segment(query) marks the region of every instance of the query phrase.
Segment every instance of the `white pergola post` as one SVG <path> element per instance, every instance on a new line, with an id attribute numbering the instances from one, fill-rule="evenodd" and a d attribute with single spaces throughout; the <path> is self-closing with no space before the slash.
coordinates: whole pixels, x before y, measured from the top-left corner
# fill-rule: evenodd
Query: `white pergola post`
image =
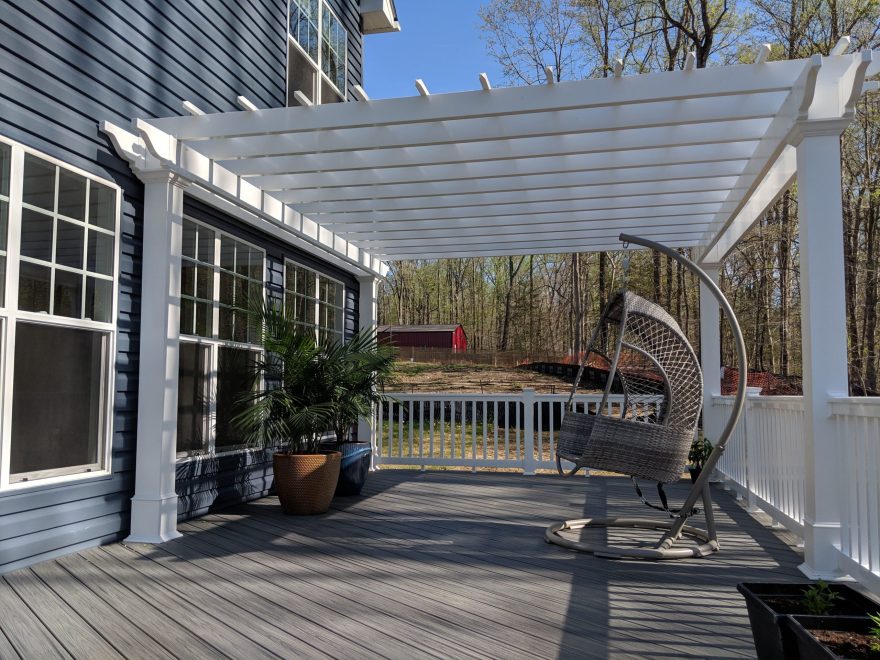
<path id="1" fill-rule="evenodd" d="M 359 330 L 375 329 L 377 325 L 378 310 L 377 306 L 378 288 L 378 279 L 372 276 L 359 277 L 359 321 L 358 326 Z M 373 447 L 373 451 L 371 459 L 371 469 L 375 469 L 376 449 L 375 441 L 376 437 L 373 420 L 363 417 L 359 421 L 357 432 L 358 442 L 370 442 Z"/>
<path id="2" fill-rule="evenodd" d="M 145 183 L 143 257 L 137 443 L 135 493 L 132 499 L 130 542 L 147 543 L 161 543 L 180 536 L 176 528 L 178 499 L 175 488 L 175 480 L 179 346 L 180 282 L 182 235 L 183 190 L 188 184 L 166 172 L 140 176 Z"/>
<path id="3" fill-rule="evenodd" d="M 797 141 L 798 201 L 800 232 L 800 272 L 805 420 L 805 507 L 804 524 L 805 562 L 800 568 L 807 575 L 816 578 L 839 576 L 837 547 L 840 540 L 839 492 L 834 467 L 837 463 L 834 428 L 829 415 L 829 397 L 848 395 L 847 352 L 840 151 L 839 138 L 847 122 L 832 121 L 802 124 Z"/>
<path id="4" fill-rule="evenodd" d="M 721 394 L 721 353 L 720 310 L 718 302 L 710 290 L 701 281 L 700 286 L 700 354 L 703 377 L 703 435 L 715 444 L 725 421 L 713 405 L 713 397 Z M 720 269 L 719 264 L 701 264 L 702 267 L 716 285 L 719 281 Z"/>

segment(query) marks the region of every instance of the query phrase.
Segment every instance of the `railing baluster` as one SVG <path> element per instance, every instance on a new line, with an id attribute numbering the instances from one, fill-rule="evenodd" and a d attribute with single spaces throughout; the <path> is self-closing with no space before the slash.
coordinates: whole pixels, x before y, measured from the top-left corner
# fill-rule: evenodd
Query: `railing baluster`
<path id="1" fill-rule="evenodd" d="M 511 414 L 511 403 L 509 400 L 505 400 L 504 405 L 504 433 L 505 455 L 505 459 L 510 459 L 510 432 L 512 415 Z M 513 403 L 513 409 L 518 409 L 519 404 L 518 400 Z M 514 455 L 514 459 L 515 461 L 519 455 Z"/>
<path id="2" fill-rule="evenodd" d="M 393 458 L 394 454 L 393 435 L 395 430 L 394 425 L 395 424 L 394 409 L 395 403 L 390 401 L 389 406 L 388 433 L 388 456 Z"/>
<path id="3" fill-rule="evenodd" d="M 494 440 L 493 444 L 494 450 L 494 459 L 498 460 L 499 451 L 498 450 L 498 402 L 497 399 L 493 401 L 493 434 Z M 505 446 L 505 451 L 504 460 L 508 458 Z"/>
<path id="4" fill-rule="evenodd" d="M 409 448 L 409 457 L 413 457 L 414 453 L 413 438 L 414 433 L 413 424 L 413 400 L 410 400 L 408 406 L 408 420 L 409 442 L 408 440 Z"/>
<path id="5" fill-rule="evenodd" d="M 477 411 L 477 402 L 475 399 L 472 403 L 472 415 L 471 422 L 472 432 L 471 436 L 472 440 L 472 456 L 473 462 L 472 471 L 476 473 L 477 451 L 477 447 L 478 443 L 477 438 L 477 420 L 478 416 Z"/>
<path id="6" fill-rule="evenodd" d="M 382 447 L 384 435 L 383 430 L 383 413 L 384 403 L 378 403 L 374 408 L 373 414 L 374 430 L 372 437 L 374 456 L 371 462 L 371 468 L 375 468 L 381 464 L 383 455 L 382 451 Z"/>
<path id="7" fill-rule="evenodd" d="M 429 453 L 432 459 L 434 458 L 434 402 L 432 399 L 431 404 L 431 411 L 430 415 L 431 425 L 431 440 L 430 449 Z"/>
<path id="8" fill-rule="evenodd" d="M 404 456 L 404 439 L 403 435 L 404 427 L 403 413 L 404 409 L 402 403 L 399 410 L 398 438 L 399 452 L 399 456 L 402 457 Z"/>
<path id="9" fill-rule="evenodd" d="M 543 462 L 543 402 L 539 399 L 536 406 L 537 408 L 537 426 L 534 435 L 535 441 L 534 443 L 538 462 Z"/>
<path id="10" fill-rule="evenodd" d="M 482 404 L 483 419 L 482 432 L 482 459 L 485 460 L 488 458 L 487 454 L 488 432 L 488 401 L 483 401 Z"/>
<path id="11" fill-rule="evenodd" d="M 424 419 L 425 401 L 419 399 L 419 437 L 418 441 L 419 453 L 419 459 L 424 458 Z M 425 471 L 425 465 L 424 462 L 421 466 L 421 470 Z"/>

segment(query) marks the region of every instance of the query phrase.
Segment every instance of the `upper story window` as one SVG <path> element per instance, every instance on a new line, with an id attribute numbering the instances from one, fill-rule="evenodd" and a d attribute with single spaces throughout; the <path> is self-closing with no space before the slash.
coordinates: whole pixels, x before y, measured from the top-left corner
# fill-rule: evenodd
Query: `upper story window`
<path id="1" fill-rule="evenodd" d="M 19 145 L 0 139 L 0 352 L 0 411 L 0 486 L 61 480 L 82 474 L 107 472 L 112 422 L 113 370 L 116 334 L 114 302 L 116 298 L 120 196 L 117 186 Z"/>
<path id="2" fill-rule="evenodd" d="M 323 0 L 290 0 L 289 44 L 288 53 L 288 105 L 298 105 L 293 93 L 300 91 L 314 104 L 345 101 L 347 68 L 347 50 L 348 34 L 338 18 Z"/>

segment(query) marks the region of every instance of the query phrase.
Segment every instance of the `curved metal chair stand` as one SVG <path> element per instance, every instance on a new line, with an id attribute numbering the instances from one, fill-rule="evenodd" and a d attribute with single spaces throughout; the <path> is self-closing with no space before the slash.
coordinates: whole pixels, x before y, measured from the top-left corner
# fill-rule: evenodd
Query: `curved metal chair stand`
<path id="1" fill-rule="evenodd" d="M 551 525 L 545 531 L 545 541 L 570 549 L 591 553 L 598 557 L 624 559 L 664 560 L 706 556 L 720 550 L 712 509 L 709 478 L 737 424 L 745 404 L 747 369 L 746 349 L 741 330 L 731 307 L 720 289 L 700 267 L 676 251 L 647 239 L 621 234 L 618 238 L 625 244 L 636 244 L 658 251 L 681 263 L 699 277 L 717 300 L 724 313 L 731 330 L 736 348 L 739 373 L 737 392 L 730 417 L 703 468 L 677 515 L 668 521 L 645 518 L 590 518 L 569 520 Z M 615 547 L 578 541 L 562 536 L 562 532 L 579 530 L 587 528 L 625 528 L 662 531 L 662 535 L 653 547 Z M 687 524 L 688 518 L 701 498 L 707 529 L 700 529 Z M 603 409 L 619 365 L 621 338 L 618 344 L 603 398 Z M 593 420 L 604 420 L 608 424 L 619 425 L 625 429 L 626 425 L 643 424 L 629 420 L 594 416 Z M 651 471 L 636 463 L 636 469 L 629 472 L 635 476 L 658 478 Z M 668 417 L 675 402 L 667 387 L 664 416 Z M 584 459 L 571 473 L 597 459 L 595 454 Z M 698 543 L 685 546 L 679 543 L 683 536 L 689 537 Z M 584 415 L 577 415 L 581 424 L 595 425 Z M 590 345 L 595 344 L 599 330 L 598 326 Z M 672 479 L 657 478 L 659 482 L 668 482 Z M 590 463 L 589 467 L 609 467 Z M 580 370 L 575 383 L 575 389 L 581 376 Z M 587 434 L 596 429 L 591 425 Z M 623 333 L 624 320 L 620 324 Z M 664 429 L 658 425 L 654 429 Z"/>

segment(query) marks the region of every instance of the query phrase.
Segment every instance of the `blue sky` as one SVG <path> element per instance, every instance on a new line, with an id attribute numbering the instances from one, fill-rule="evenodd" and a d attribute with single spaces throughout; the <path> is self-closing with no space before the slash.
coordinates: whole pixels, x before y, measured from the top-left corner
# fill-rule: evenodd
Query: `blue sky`
<path id="1" fill-rule="evenodd" d="M 431 93 L 439 93 L 479 89 L 478 73 L 486 72 L 494 85 L 501 86 L 501 69 L 488 54 L 480 33 L 478 12 L 481 0 L 395 0 L 402 32 L 364 36 L 365 61 L 364 88 L 373 99 L 416 95 L 414 80 L 422 78 Z"/>

